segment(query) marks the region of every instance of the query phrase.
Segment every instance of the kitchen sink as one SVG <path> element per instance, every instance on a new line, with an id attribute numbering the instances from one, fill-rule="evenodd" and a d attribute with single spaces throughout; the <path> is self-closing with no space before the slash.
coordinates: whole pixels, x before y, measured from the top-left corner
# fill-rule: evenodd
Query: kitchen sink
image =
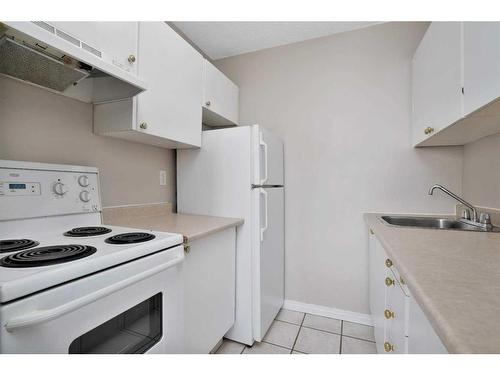
<path id="1" fill-rule="evenodd" d="M 426 217 L 404 216 L 382 216 L 381 218 L 386 224 L 403 227 L 412 227 L 434 229 L 463 230 L 462 231 L 492 232 L 499 232 L 500 228 L 494 226 L 491 230 L 487 230 L 481 227 L 466 223 L 456 219 L 443 217 Z"/>

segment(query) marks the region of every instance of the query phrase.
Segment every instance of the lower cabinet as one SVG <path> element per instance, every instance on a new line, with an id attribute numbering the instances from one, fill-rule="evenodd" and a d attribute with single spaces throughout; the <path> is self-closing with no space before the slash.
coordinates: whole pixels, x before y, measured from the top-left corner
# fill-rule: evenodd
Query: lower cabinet
<path id="1" fill-rule="evenodd" d="M 233 325 L 235 320 L 235 274 L 236 228 L 233 227 L 189 242 L 185 245 L 186 252 L 183 266 L 184 298 L 184 313 L 185 353 L 193 353 L 208 354 L 216 345 Z"/>
<path id="2" fill-rule="evenodd" d="M 386 254 L 382 245 L 376 237 L 372 230 L 370 230 L 369 243 L 369 281 L 370 307 L 374 328 L 377 353 L 389 353 L 400 354 L 409 353 L 413 354 L 420 353 L 436 354 L 447 353 L 446 349 L 418 304 L 411 295 L 404 281 L 390 259 Z"/>
<path id="3" fill-rule="evenodd" d="M 448 353 L 445 347 L 430 324 L 424 313 L 414 299 L 410 299 L 409 317 L 411 324 L 408 339 L 408 349 L 410 353 L 420 354 L 428 354 L 433 353 L 444 354 Z"/>
<path id="4" fill-rule="evenodd" d="M 408 331 L 407 333 L 408 321 L 408 313 L 409 296 L 403 289 L 401 283 L 388 267 L 385 281 L 386 287 L 386 303 L 384 311 L 385 329 L 385 339 L 383 345 L 384 352 L 391 353 L 402 354 L 408 352 L 407 343 Z"/>

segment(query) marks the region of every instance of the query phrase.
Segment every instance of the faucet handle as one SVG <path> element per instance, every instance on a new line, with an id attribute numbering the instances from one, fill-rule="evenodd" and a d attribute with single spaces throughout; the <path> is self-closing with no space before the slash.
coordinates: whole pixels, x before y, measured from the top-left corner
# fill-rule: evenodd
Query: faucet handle
<path id="1" fill-rule="evenodd" d="M 469 209 L 468 208 L 464 208 L 462 211 L 462 213 L 461 217 L 466 220 L 471 220 L 471 213 Z"/>
<path id="2" fill-rule="evenodd" d="M 490 214 L 485 212 L 481 212 L 480 215 L 480 220 L 479 220 L 481 224 L 491 225 L 491 221 Z"/>

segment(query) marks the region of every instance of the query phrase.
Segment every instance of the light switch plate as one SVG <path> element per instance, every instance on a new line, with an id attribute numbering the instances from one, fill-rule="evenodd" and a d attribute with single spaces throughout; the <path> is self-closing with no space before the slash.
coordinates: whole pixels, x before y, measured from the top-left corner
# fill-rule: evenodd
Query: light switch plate
<path id="1" fill-rule="evenodd" d="M 165 186 L 167 182 L 167 175 L 165 170 L 160 170 L 160 184 L 161 186 Z"/>

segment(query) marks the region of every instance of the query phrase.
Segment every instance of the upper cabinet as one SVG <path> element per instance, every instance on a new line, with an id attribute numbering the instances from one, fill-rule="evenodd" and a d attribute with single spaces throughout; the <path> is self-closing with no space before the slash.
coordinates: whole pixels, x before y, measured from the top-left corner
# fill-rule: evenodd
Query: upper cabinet
<path id="1" fill-rule="evenodd" d="M 500 132 L 500 107 L 498 99 L 500 95 L 500 22 L 432 22 L 416 51 L 412 64 L 412 95 L 413 107 L 412 124 L 413 146 L 431 146 L 462 145 L 486 136 Z"/>
<path id="2" fill-rule="evenodd" d="M 212 126 L 237 125 L 239 117 L 239 91 L 238 87 L 213 65 L 208 60 L 204 60 L 203 84 L 203 98 L 202 102 L 203 110 L 203 123 Z"/>
<path id="3" fill-rule="evenodd" d="M 462 116 L 461 40 L 460 22 L 433 22 L 429 27 L 420 44 L 414 56 L 412 64 L 413 130 L 413 140 L 416 145 L 432 134 L 459 120 Z"/>
<path id="4" fill-rule="evenodd" d="M 104 59 L 113 64 L 126 71 L 136 74 L 138 39 L 138 22 L 51 22 L 52 25 L 86 42 L 89 46 L 89 48 L 93 48 L 102 52 Z"/>
<path id="5" fill-rule="evenodd" d="M 200 104 L 203 96 L 203 80 L 204 60 L 202 56 L 164 22 L 140 22 L 138 30 L 137 75 L 148 84 L 148 90 L 132 99 L 94 105 L 94 130 L 97 134 L 106 135 L 168 148 L 201 147 L 202 108 Z"/>
<path id="6" fill-rule="evenodd" d="M 463 35 L 464 41 L 464 114 L 469 115 L 480 109 L 487 104 L 496 100 L 500 95 L 500 22 L 465 22 Z"/>

